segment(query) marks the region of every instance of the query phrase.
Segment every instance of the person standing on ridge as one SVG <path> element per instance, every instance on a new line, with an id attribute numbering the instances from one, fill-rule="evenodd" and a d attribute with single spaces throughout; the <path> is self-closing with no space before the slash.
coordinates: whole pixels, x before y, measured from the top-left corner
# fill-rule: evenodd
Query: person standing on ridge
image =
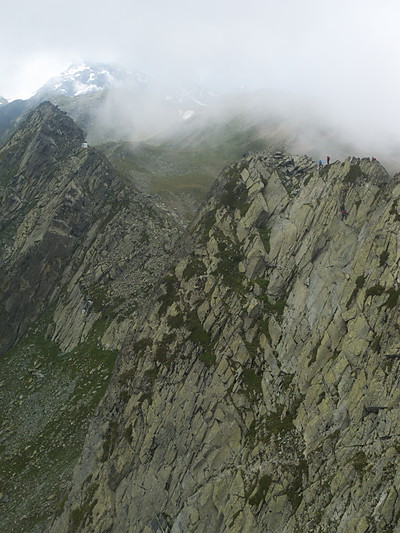
<path id="1" fill-rule="evenodd" d="M 320 158 L 318 165 L 320 170 L 322 168 L 323 164 L 321 159 Z"/>
<path id="2" fill-rule="evenodd" d="M 326 162 L 328 166 L 330 163 L 330 156 L 326 156 Z"/>
<path id="3" fill-rule="evenodd" d="M 346 209 L 344 207 L 341 211 L 342 221 L 343 221 L 347 218 L 348 214 Z"/>

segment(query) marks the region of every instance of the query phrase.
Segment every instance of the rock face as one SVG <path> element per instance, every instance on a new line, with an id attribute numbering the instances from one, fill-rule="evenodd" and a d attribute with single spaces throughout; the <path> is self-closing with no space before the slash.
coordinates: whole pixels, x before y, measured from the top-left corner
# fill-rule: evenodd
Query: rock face
<path id="1" fill-rule="evenodd" d="M 399 177 L 390 178 L 377 161 L 349 159 L 318 170 L 308 157 L 286 157 L 279 153 L 272 156 L 259 155 L 245 158 L 222 173 L 192 229 L 194 242 L 191 252 L 171 269 L 148 311 L 137 318 L 135 328 L 125 345 L 107 393 L 92 422 L 68 497 L 60 501 L 50 533 L 185 532 L 321 532 L 356 533 L 400 531 L 399 466 L 400 438 L 399 397 L 400 360 L 399 313 Z"/>
<path id="2" fill-rule="evenodd" d="M 122 178 L 102 154 L 85 145 L 83 133 L 66 114 L 47 102 L 33 111 L 0 151 L 0 352 L 2 359 L 0 371 L 0 398 L 4 415 L 0 431 L 0 469 L 3 480 L 0 490 L 4 495 L 0 523 L 1 531 L 43 531 L 43 523 L 81 448 L 87 422 L 105 389 L 116 354 L 132 322 L 136 307 L 141 307 L 175 251 L 174 244 L 182 229 L 173 218 Z"/>
<path id="3" fill-rule="evenodd" d="M 16 341 L 47 306 L 56 304 L 54 339 L 60 342 L 63 349 L 67 349 L 81 340 L 82 324 L 108 306 L 123 308 L 123 302 L 129 299 L 130 307 L 152 287 L 158 271 L 165 269 L 165 257 L 172 250 L 172 244 L 164 240 L 164 234 L 177 233 L 177 224 L 166 214 L 161 213 L 152 203 L 118 176 L 106 159 L 93 149 L 84 147 L 84 135 L 67 116 L 48 102 L 38 107 L 0 152 L 1 193 L 0 235 L 2 246 L 0 260 L 2 275 L 0 285 L 3 325 L 0 335 L 0 350 L 4 351 Z M 79 318 L 75 320 L 73 309 L 78 309 Z"/>

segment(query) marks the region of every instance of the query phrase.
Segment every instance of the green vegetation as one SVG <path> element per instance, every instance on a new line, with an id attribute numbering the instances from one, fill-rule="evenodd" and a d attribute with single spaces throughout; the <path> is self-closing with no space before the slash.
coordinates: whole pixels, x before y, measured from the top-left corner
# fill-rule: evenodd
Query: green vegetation
<path id="1" fill-rule="evenodd" d="M 215 210 L 210 210 L 212 211 L 209 211 L 203 216 L 202 221 L 202 228 L 204 228 L 205 238 L 208 238 L 209 233 L 212 228 L 215 224 L 216 220 L 215 219 Z"/>
<path id="2" fill-rule="evenodd" d="M 93 509 L 96 504 L 98 500 L 93 498 L 95 493 L 98 488 L 98 483 L 93 483 L 88 486 L 85 491 L 84 496 L 85 498 L 81 506 L 73 508 L 70 514 L 69 520 L 69 524 L 72 531 L 76 531 L 83 526 L 89 521 L 91 520 L 92 514 Z"/>
<path id="3" fill-rule="evenodd" d="M 390 309 L 394 308 L 397 304 L 400 292 L 400 289 L 391 288 L 386 291 L 388 295 L 388 299 L 383 303 L 381 307 L 384 306 Z"/>
<path id="4" fill-rule="evenodd" d="M 132 368 L 121 373 L 119 377 L 119 383 L 122 393 L 124 388 L 129 381 L 133 380 L 136 372 L 137 363 L 140 357 L 148 347 L 152 345 L 152 340 L 148 337 L 141 339 L 132 344 L 131 349 L 135 356 L 136 365 L 135 363 Z"/>
<path id="5" fill-rule="evenodd" d="M 269 330 L 269 318 L 268 316 L 265 320 L 261 318 L 257 319 L 256 324 L 261 335 L 263 333 L 270 344 L 272 340 Z"/>
<path id="6" fill-rule="evenodd" d="M 181 327 L 184 323 L 184 318 L 182 313 L 178 313 L 177 315 L 169 316 L 168 315 L 167 322 L 168 326 L 173 329 L 177 329 Z"/>
<path id="7" fill-rule="evenodd" d="M 108 143 L 99 147 L 105 152 L 115 167 L 132 181 L 150 192 L 162 195 L 167 194 L 189 194 L 199 201 L 203 200 L 210 187 L 224 166 L 234 163 L 247 151 L 259 151 L 265 149 L 266 145 L 264 140 L 260 138 L 257 128 L 248 126 L 242 119 L 238 118 L 222 124 L 208 124 L 204 130 L 200 130 L 194 138 L 189 137 L 170 139 L 164 143 L 155 144 L 139 143 Z"/>
<path id="8" fill-rule="evenodd" d="M 381 344 L 382 334 L 376 336 L 375 337 L 371 345 L 371 349 L 376 353 L 381 353 Z"/>
<path id="9" fill-rule="evenodd" d="M 203 262 L 196 257 L 192 255 L 183 273 L 183 279 L 188 280 L 195 276 L 198 277 L 202 275 L 206 274 L 206 268 Z"/>
<path id="10" fill-rule="evenodd" d="M 244 274 L 238 271 L 238 264 L 243 260 L 243 256 L 238 247 L 233 243 L 224 242 L 218 242 L 218 252 L 217 256 L 220 260 L 217 266 L 216 271 L 223 279 L 224 284 L 234 289 L 239 292 L 243 291 Z"/>
<path id="11" fill-rule="evenodd" d="M 267 431 L 270 434 L 276 435 L 282 433 L 293 430 L 294 428 L 293 421 L 294 417 L 287 413 L 284 417 L 278 411 L 267 416 L 264 423 Z"/>
<path id="12" fill-rule="evenodd" d="M 257 374 L 253 369 L 249 368 L 244 368 L 242 376 L 242 381 L 244 388 L 244 390 L 249 397 L 253 398 L 258 395 L 262 395 L 262 375 Z"/>
<path id="13" fill-rule="evenodd" d="M 131 348 L 136 357 L 140 354 L 144 354 L 143 353 L 148 347 L 152 345 L 152 341 L 149 337 L 145 337 L 133 343 Z"/>
<path id="14" fill-rule="evenodd" d="M 368 461 L 366 455 L 364 451 L 360 450 L 355 455 L 352 459 L 352 463 L 354 467 L 358 474 L 363 475 L 368 464 Z"/>
<path id="15" fill-rule="evenodd" d="M 324 176 L 328 174 L 329 172 L 330 165 L 324 165 L 326 166 L 322 166 L 319 170 L 319 174 L 320 176 Z"/>
<path id="16" fill-rule="evenodd" d="M 0 230 L 0 247 L 2 248 L 8 245 L 11 245 L 13 242 L 17 227 L 17 221 L 15 221 L 17 220 L 11 221 L 3 226 Z"/>
<path id="17" fill-rule="evenodd" d="M 370 296 L 380 296 L 386 293 L 388 296 L 387 300 L 382 304 L 380 305 L 379 309 L 385 307 L 389 309 L 393 309 L 397 304 L 399 297 L 400 293 L 400 289 L 394 288 L 394 287 L 387 289 L 379 284 L 372 287 L 369 287 L 366 292 L 365 297 L 366 298 Z"/>
<path id="18" fill-rule="evenodd" d="M 361 275 L 356 278 L 356 282 L 355 282 L 357 290 L 358 289 L 362 289 L 364 287 L 366 278 L 364 277 L 366 276 Z"/>
<path id="19" fill-rule="evenodd" d="M 382 286 L 378 284 L 367 289 L 365 294 L 365 298 L 382 295 L 385 291 L 385 287 Z"/>
<path id="20" fill-rule="evenodd" d="M 303 486 L 303 477 L 308 477 L 308 465 L 305 459 L 301 459 L 298 465 L 294 469 L 294 476 L 287 490 L 286 494 L 291 505 L 293 514 L 296 511 L 300 505 L 303 498 L 302 494 Z"/>
<path id="21" fill-rule="evenodd" d="M 356 182 L 358 178 L 359 178 L 363 176 L 363 174 L 360 167 L 360 162 L 353 164 L 350 165 L 350 168 L 347 174 L 344 178 L 343 182 L 350 185 Z"/>
<path id="22" fill-rule="evenodd" d="M 221 197 L 221 204 L 223 205 L 228 209 L 238 209 L 243 217 L 250 206 L 247 195 L 247 188 L 241 180 L 240 171 L 235 168 L 231 168 L 225 175 L 230 178 L 224 186 L 224 191 Z"/>
<path id="23" fill-rule="evenodd" d="M 59 346 L 45 335 L 50 326 L 53 309 L 49 309 L 36 324 L 31 327 L 19 343 L 3 355 L 0 371 L 0 400 L 7 417 L 5 423 L 12 429 L 2 447 L 0 461 L 0 475 L 3 481 L 2 490 L 9 496 L 9 503 L 4 504 L 4 514 L 12 519 L 14 509 L 23 509 L 19 527 L 14 524 L 7 529 L 19 533 L 41 523 L 57 506 L 55 499 L 64 485 L 66 476 L 70 473 L 81 450 L 90 417 L 105 391 L 115 360 L 116 352 L 102 349 L 100 339 L 106 326 L 105 320 L 98 320 L 86 340 L 69 353 L 61 352 Z M 61 512 L 65 502 L 60 501 L 57 512 Z M 38 496 L 44 504 L 38 508 L 37 503 Z M 6 425 L 1 425 L 0 432 L 3 436 Z M 79 513 L 76 509 L 76 521 Z"/>
<path id="24" fill-rule="evenodd" d="M 165 293 L 159 297 L 158 301 L 162 303 L 158 311 L 161 316 L 175 300 L 176 296 L 177 286 L 178 282 L 174 274 L 170 274 L 165 277 L 163 282 Z"/>
<path id="25" fill-rule="evenodd" d="M 317 357 L 317 353 L 321 345 L 321 338 L 316 345 L 313 348 L 310 353 L 310 358 L 308 363 L 308 367 L 309 366 L 315 362 Z"/>
<path id="26" fill-rule="evenodd" d="M 349 309 L 352 303 L 356 298 L 359 291 L 360 290 L 364 287 L 366 279 L 364 275 L 361 275 L 356 278 L 355 286 L 356 284 L 356 286 L 351 295 L 346 305 L 346 308 Z"/>
<path id="27" fill-rule="evenodd" d="M 211 339 L 209 334 L 203 327 L 200 321 L 197 316 L 196 311 L 192 311 L 188 316 L 186 321 L 186 325 L 191 333 L 190 337 L 193 342 L 201 345 L 204 349 L 208 349 L 211 344 Z"/>
<path id="28" fill-rule="evenodd" d="M 161 341 L 157 344 L 157 348 L 155 354 L 155 359 L 159 362 L 163 364 L 168 364 L 171 360 L 171 355 L 168 347 L 175 341 L 176 337 L 176 333 L 172 333 L 163 336 Z"/>
<path id="29" fill-rule="evenodd" d="M 277 299 L 274 303 L 269 302 L 267 298 L 263 301 L 265 302 L 266 309 L 272 313 L 277 317 L 279 321 L 282 319 L 285 307 L 286 307 L 286 297 L 282 297 L 284 298 Z"/>
<path id="30" fill-rule="evenodd" d="M 9 186 L 11 183 L 13 178 L 17 175 L 19 167 L 19 164 L 13 164 L 4 171 L 0 170 L 0 186 L 5 188 Z"/>
<path id="31" fill-rule="evenodd" d="M 214 351 L 211 349 L 199 353 L 201 354 L 198 355 L 198 359 L 203 362 L 206 366 L 211 367 L 215 365 L 216 361 L 216 357 Z"/>
<path id="32" fill-rule="evenodd" d="M 192 311 L 187 317 L 185 323 L 186 326 L 190 332 L 190 337 L 191 341 L 200 346 L 202 350 L 197 354 L 198 359 L 202 361 L 206 366 L 213 366 L 216 360 L 214 350 L 213 351 L 214 344 L 209 333 L 204 329 L 196 313 L 196 311 Z"/>
<path id="33" fill-rule="evenodd" d="M 213 176 L 199 172 L 194 171 L 193 173 L 187 174 L 182 174 L 178 176 L 173 176 L 152 177 L 150 191 L 152 193 L 189 193 L 200 200 L 204 198 L 210 187 L 213 181 Z"/>
<path id="34" fill-rule="evenodd" d="M 266 228 L 262 229 L 259 229 L 259 235 L 264 246 L 265 250 L 267 254 L 270 252 L 270 229 Z"/>
<path id="35" fill-rule="evenodd" d="M 387 260 L 389 256 L 389 254 L 388 250 L 384 250 L 380 255 L 380 262 L 379 264 L 381 267 L 385 265 Z"/>
<path id="36" fill-rule="evenodd" d="M 393 215 L 395 217 L 395 221 L 400 221 L 400 214 L 398 211 L 398 199 L 397 199 L 393 201 L 389 214 Z"/>
<path id="37" fill-rule="evenodd" d="M 103 452 L 102 456 L 101 461 L 104 462 L 109 458 L 113 451 L 118 437 L 118 423 L 115 421 L 111 421 L 108 428 L 103 440 Z"/>
<path id="38" fill-rule="evenodd" d="M 95 284 L 97 285 L 92 285 L 88 288 L 87 292 L 88 296 L 92 302 L 92 308 L 95 313 L 102 312 L 106 307 L 106 305 L 109 299 L 109 295 L 107 293 L 107 289 L 103 286 Z"/>
<path id="39" fill-rule="evenodd" d="M 113 200 L 110 206 L 107 215 L 103 219 L 100 224 L 98 229 L 99 233 L 103 232 L 108 227 L 110 223 L 117 214 L 121 213 L 122 210 L 130 205 L 130 201 L 128 197 L 124 199 Z"/>
<path id="40" fill-rule="evenodd" d="M 292 382 L 295 375 L 295 374 L 286 373 L 283 379 L 282 383 L 282 387 L 284 391 L 288 390 Z"/>
<path id="41" fill-rule="evenodd" d="M 274 315 L 278 321 L 279 322 L 281 322 L 283 317 L 284 310 L 286 306 L 286 297 L 281 298 L 277 299 L 274 303 L 270 302 L 267 296 L 265 295 L 259 298 L 260 299 L 264 302 L 264 307 L 266 311 Z"/>
<path id="42" fill-rule="evenodd" d="M 287 294 L 283 292 L 280 296 L 275 302 L 271 302 L 265 292 L 264 292 L 259 295 L 255 297 L 264 303 L 264 309 L 271 314 L 273 314 L 279 322 L 282 320 L 287 301 Z M 263 278 L 256 278 L 252 281 L 264 290 L 268 287 L 269 281 Z"/>
<path id="43" fill-rule="evenodd" d="M 266 474 L 259 479 L 257 484 L 255 488 L 252 492 L 256 489 L 256 492 L 249 499 L 249 504 L 257 506 L 264 501 L 267 494 L 272 484 L 273 480 L 271 476 Z"/>
<path id="44" fill-rule="evenodd" d="M 119 313 L 119 309 L 124 304 L 125 300 L 123 296 L 116 297 L 109 293 L 104 284 L 93 284 L 87 288 L 87 297 L 91 302 L 91 308 L 96 313 L 101 313 L 102 319 L 108 322 L 117 317 L 121 320 L 126 316 L 134 309 L 136 304 L 124 308 L 123 312 Z"/>

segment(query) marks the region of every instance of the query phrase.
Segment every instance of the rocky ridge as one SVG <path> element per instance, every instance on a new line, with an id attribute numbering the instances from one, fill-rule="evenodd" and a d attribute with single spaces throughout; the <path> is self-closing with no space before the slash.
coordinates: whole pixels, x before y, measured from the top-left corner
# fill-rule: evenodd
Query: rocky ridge
<path id="1" fill-rule="evenodd" d="M 174 243 L 183 230 L 179 222 L 127 182 L 113 168 L 106 158 L 94 149 L 85 145 L 83 133 L 68 116 L 46 101 L 32 112 L 0 151 L 0 350 L 2 361 L 0 372 L 0 395 L 4 414 L 0 429 L 0 471 L 2 480 L 0 489 L 1 527 L 2 531 L 43 531 L 43 524 L 80 450 L 88 418 L 104 392 L 118 350 L 132 322 L 136 307 L 141 307 L 175 251 Z"/>
<path id="2" fill-rule="evenodd" d="M 400 437 L 399 414 L 399 219 L 400 176 L 390 177 L 379 163 L 352 158 L 318 169 L 310 158 L 260 154 L 243 159 L 222 173 L 192 229 L 194 242 L 192 251 L 171 269 L 148 312 L 138 319 L 131 339 L 127 342 L 104 400 L 92 421 L 68 497 L 60 502 L 50 533 L 185 532 L 281 532 L 356 533 L 400 531 L 399 467 Z M 345 207 L 347 218 L 340 214 Z"/>

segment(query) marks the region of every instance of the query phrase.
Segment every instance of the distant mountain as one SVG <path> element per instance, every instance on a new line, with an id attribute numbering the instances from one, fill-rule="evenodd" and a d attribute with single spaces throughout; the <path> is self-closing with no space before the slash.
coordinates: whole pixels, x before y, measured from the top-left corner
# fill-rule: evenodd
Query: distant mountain
<path id="1" fill-rule="evenodd" d="M 142 191 L 157 195 L 170 208 L 180 213 L 186 219 L 192 219 L 196 211 L 206 196 L 215 178 L 227 164 L 231 164 L 246 153 L 268 150 L 273 151 L 286 148 L 281 138 L 274 134 L 274 125 L 271 124 L 268 133 L 261 131 L 254 125 L 239 118 L 216 122 L 206 119 L 206 113 L 201 117 L 196 117 L 182 124 L 178 130 L 164 137 L 154 138 L 144 142 L 111 142 L 102 144 L 97 147 L 104 152 L 116 168 L 125 175 Z"/>
<path id="2" fill-rule="evenodd" d="M 5 98 L 0 95 L 0 106 L 7 104 L 8 104 L 8 102 Z"/>
<path id="3" fill-rule="evenodd" d="M 95 144 L 113 141 L 141 140 L 165 133 L 200 114 L 218 97 L 210 90 L 199 86 L 172 88 L 166 87 L 139 71 L 128 70 L 116 65 L 82 63 L 71 66 L 59 75 L 51 79 L 38 90 L 30 99 L 12 107 L 4 111 L 9 105 L 6 100 L 0 108 L 0 143 L 5 142 L 18 124 L 18 119 L 23 117 L 29 111 L 44 101 L 49 101 L 68 113 L 85 132 L 91 144 Z"/>
<path id="4" fill-rule="evenodd" d="M 8 139 L 13 132 L 17 126 L 19 121 L 31 107 L 28 99 L 25 101 L 20 99 L 0 106 L 0 145 Z"/>
<path id="5" fill-rule="evenodd" d="M 182 119 L 185 120 L 192 118 L 194 114 L 202 108 L 205 108 L 214 102 L 219 98 L 218 94 L 204 87 L 197 85 L 185 87 L 180 87 L 170 92 L 166 97 L 166 101 L 179 106 L 179 114 Z"/>
<path id="6" fill-rule="evenodd" d="M 293 95 L 271 90 L 250 91 L 239 90 L 230 94 L 219 95 L 200 85 L 179 86 L 174 88 L 163 85 L 145 74 L 116 65 L 80 63 L 72 66 L 43 85 L 33 97 L 25 101 L 17 101 L 0 105 L 0 145 L 6 141 L 27 113 L 42 102 L 48 100 L 64 111 L 84 130 L 87 142 L 92 145 L 115 143 L 148 143 L 154 146 L 164 145 L 182 150 L 214 151 L 213 161 L 218 161 L 218 167 L 214 167 L 209 175 L 214 176 L 227 164 L 233 163 L 244 152 L 253 151 L 273 145 L 281 149 L 282 143 L 290 153 L 306 153 L 317 160 L 329 153 L 333 159 L 344 159 L 348 154 L 373 155 L 383 162 L 390 171 L 396 171 L 399 165 L 397 155 L 399 151 L 395 146 L 388 157 L 389 147 L 383 153 L 368 146 L 358 146 L 341 132 L 327 124 L 326 118 L 313 104 Z M 183 173 L 192 176 L 193 172 L 184 169 Z"/>
<path id="7" fill-rule="evenodd" d="M 50 94 L 74 97 L 106 90 L 114 86 L 128 86 L 136 88 L 146 85 L 149 81 L 149 77 L 142 73 L 134 71 L 125 70 L 121 67 L 102 64 L 88 64 L 83 63 L 76 65 L 72 65 L 58 76 L 52 78 L 36 92 L 35 96 L 40 98 L 45 95 L 47 99 Z"/>

